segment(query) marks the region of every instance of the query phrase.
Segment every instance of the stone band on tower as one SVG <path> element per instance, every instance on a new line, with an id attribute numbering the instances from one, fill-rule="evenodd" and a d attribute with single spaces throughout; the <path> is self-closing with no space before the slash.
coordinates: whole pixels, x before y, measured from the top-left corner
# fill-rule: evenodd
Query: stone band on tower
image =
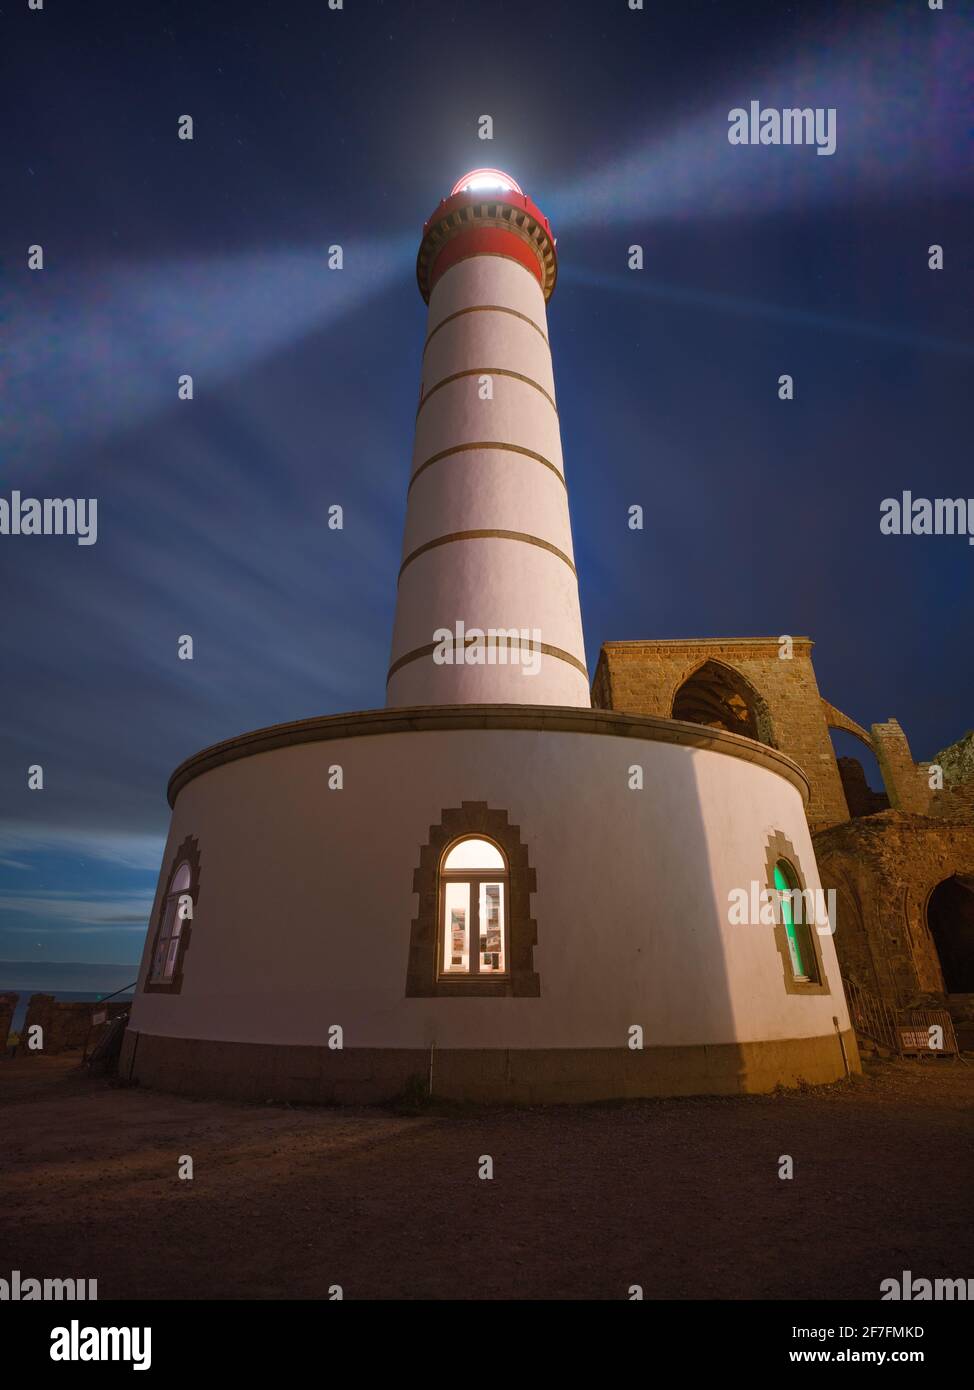
<path id="1" fill-rule="evenodd" d="M 492 703 L 589 707 L 590 697 L 545 307 L 557 277 L 556 247 L 547 219 L 507 175 L 482 169 L 462 178 L 426 223 L 417 261 L 417 281 L 429 308 L 386 706 Z"/>

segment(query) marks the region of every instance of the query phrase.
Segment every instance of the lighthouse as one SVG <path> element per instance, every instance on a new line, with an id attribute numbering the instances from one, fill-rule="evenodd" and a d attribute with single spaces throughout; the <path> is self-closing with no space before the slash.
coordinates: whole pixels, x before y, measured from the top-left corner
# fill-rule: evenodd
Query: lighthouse
<path id="1" fill-rule="evenodd" d="M 557 278 L 556 243 L 547 218 L 508 174 L 481 168 L 461 178 L 425 224 L 417 260 L 417 280 L 428 310 L 386 702 L 391 707 L 472 704 L 591 706 L 546 310 Z"/>
<path id="2" fill-rule="evenodd" d="M 148 1086 L 252 1100 L 379 1102 L 412 1092 L 465 1101 L 559 1102 L 676 1094 L 729 1094 L 835 1080 L 859 1066 L 832 936 L 796 919 L 737 921 L 727 905 L 763 901 L 749 889 L 822 893 L 805 810 L 810 786 L 802 769 L 770 744 L 723 727 L 611 706 L 607 677 L 590 702 L 546 311 L 558 271 L 554 236 L 544 215 L 506 174 L 482 169 L 462 178 L 425 224 L 416 269 L 428 313 L 385 707 L 309 717 L 236 735 L 185 759 L 169 779 L 171 821 L 119 1070 Z"/>

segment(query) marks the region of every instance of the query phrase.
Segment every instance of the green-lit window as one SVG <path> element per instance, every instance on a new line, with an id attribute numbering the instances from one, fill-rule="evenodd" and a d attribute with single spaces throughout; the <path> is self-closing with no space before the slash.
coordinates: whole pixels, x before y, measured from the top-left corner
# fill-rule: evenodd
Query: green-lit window
<path id="1" fill-rule="evenodd" d="M 781 919 L 785 929 L 792 971 L 796 981 L 817 983 L 819 979 L 816 954 L 808 924 L 804 920 L 804 911 L 799 914 L 800 921 L 795 922 L 793 900 L 804 906 L 802 898 L 792 899 L 792 893 L 801 893 L 801 885 L 795 870 L 787 860 L 781 859 L 776 862 L 774 869 L 774 884 L 779 896 L 781 911 Z"/>

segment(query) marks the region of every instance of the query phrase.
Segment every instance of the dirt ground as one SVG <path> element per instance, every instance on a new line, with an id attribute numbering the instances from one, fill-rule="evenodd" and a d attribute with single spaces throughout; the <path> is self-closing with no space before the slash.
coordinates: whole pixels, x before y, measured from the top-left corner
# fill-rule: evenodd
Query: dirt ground
<path id="1" fill-rule="evenodd" d="M 327 1298 L 329 1285 L 341 1285 L 345 1298 L 625 1299 L 631 1284 L 641 1284 L 646 1298 L 878 1298 L 880 1280 L 910 1269 L 916 1277 L 974 1277 L 972 1204 L 974 1065 L 960 1061 L 872 1063 L 865 1078 L 799 1093 L 740 1099 L 691 1099 L 535 1109 L 442 1108 L 405 1115 L 389 1110 L 288 1108 L 189 1099 L 112 1085 L 79 1072 L 76 1057 L 0 1060 L 0 1276 L 97 1278 L 99 1298 Z M 193 1157 L 192 1181 L 176 1176 L 181 1155 Z M 794 1160 L 794 1179 L 779 1179 L 779 1157 Z M 493 1180 L 478 1177 L 482 1154 L 493 1158 Z"/>

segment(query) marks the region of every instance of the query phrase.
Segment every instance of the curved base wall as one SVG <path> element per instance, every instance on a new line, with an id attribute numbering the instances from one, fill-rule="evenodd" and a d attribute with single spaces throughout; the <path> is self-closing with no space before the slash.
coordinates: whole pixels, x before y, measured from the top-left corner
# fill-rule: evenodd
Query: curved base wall
<path id="1" fill-rule="evenodd" d="M 860 1068 L 854 1031 L 823 1037 L 737 1044 L 630 1049 L 461 1049 L 439 1050 L 352 1049 L 225 1042 L 138 1035 L 129 1030 L 124 1041 L 120 1075 L 162 1090 L 256 1102 L 285 1102 L 311 1104 L 380 1104 L 408 1094 L 461 1102 L 536 1104 L 700 1095 L 764 1094 L 779 1087 L 830 1083 Z"/>
<path id="2" fill-rule="evenodd" d="M 805 815 L 803 774 L 781 754 L 738 736 L 675 721 L 566 708 L 462 706 L 368 713 L 278 726 L 210 748 L 177 770 L 171 784 L 174 812 L 120 1073 L 159 1088 L 260 1100 L 368 1102 L 423 1088 L 444 1099 L 533 1102 L 706 1093 L 729 1094 L 832 1081 L 859 1067 L 831 935 L 827 929 L 813 937 L 814 979 L 796 983 L 782 926 L 734 923 L 732 895 L 768 885 L 776 856 L 786 853 L 806 888 L 820 887 Z M 463 834 L 489 835 L 508 859 L 509 974 L 505 980 L 442 981 L 437 869 L 444 847 Z M 188 852 L 193 876 L 193 908 L 171 987 L 148 979 L 171 874 Z"/>

